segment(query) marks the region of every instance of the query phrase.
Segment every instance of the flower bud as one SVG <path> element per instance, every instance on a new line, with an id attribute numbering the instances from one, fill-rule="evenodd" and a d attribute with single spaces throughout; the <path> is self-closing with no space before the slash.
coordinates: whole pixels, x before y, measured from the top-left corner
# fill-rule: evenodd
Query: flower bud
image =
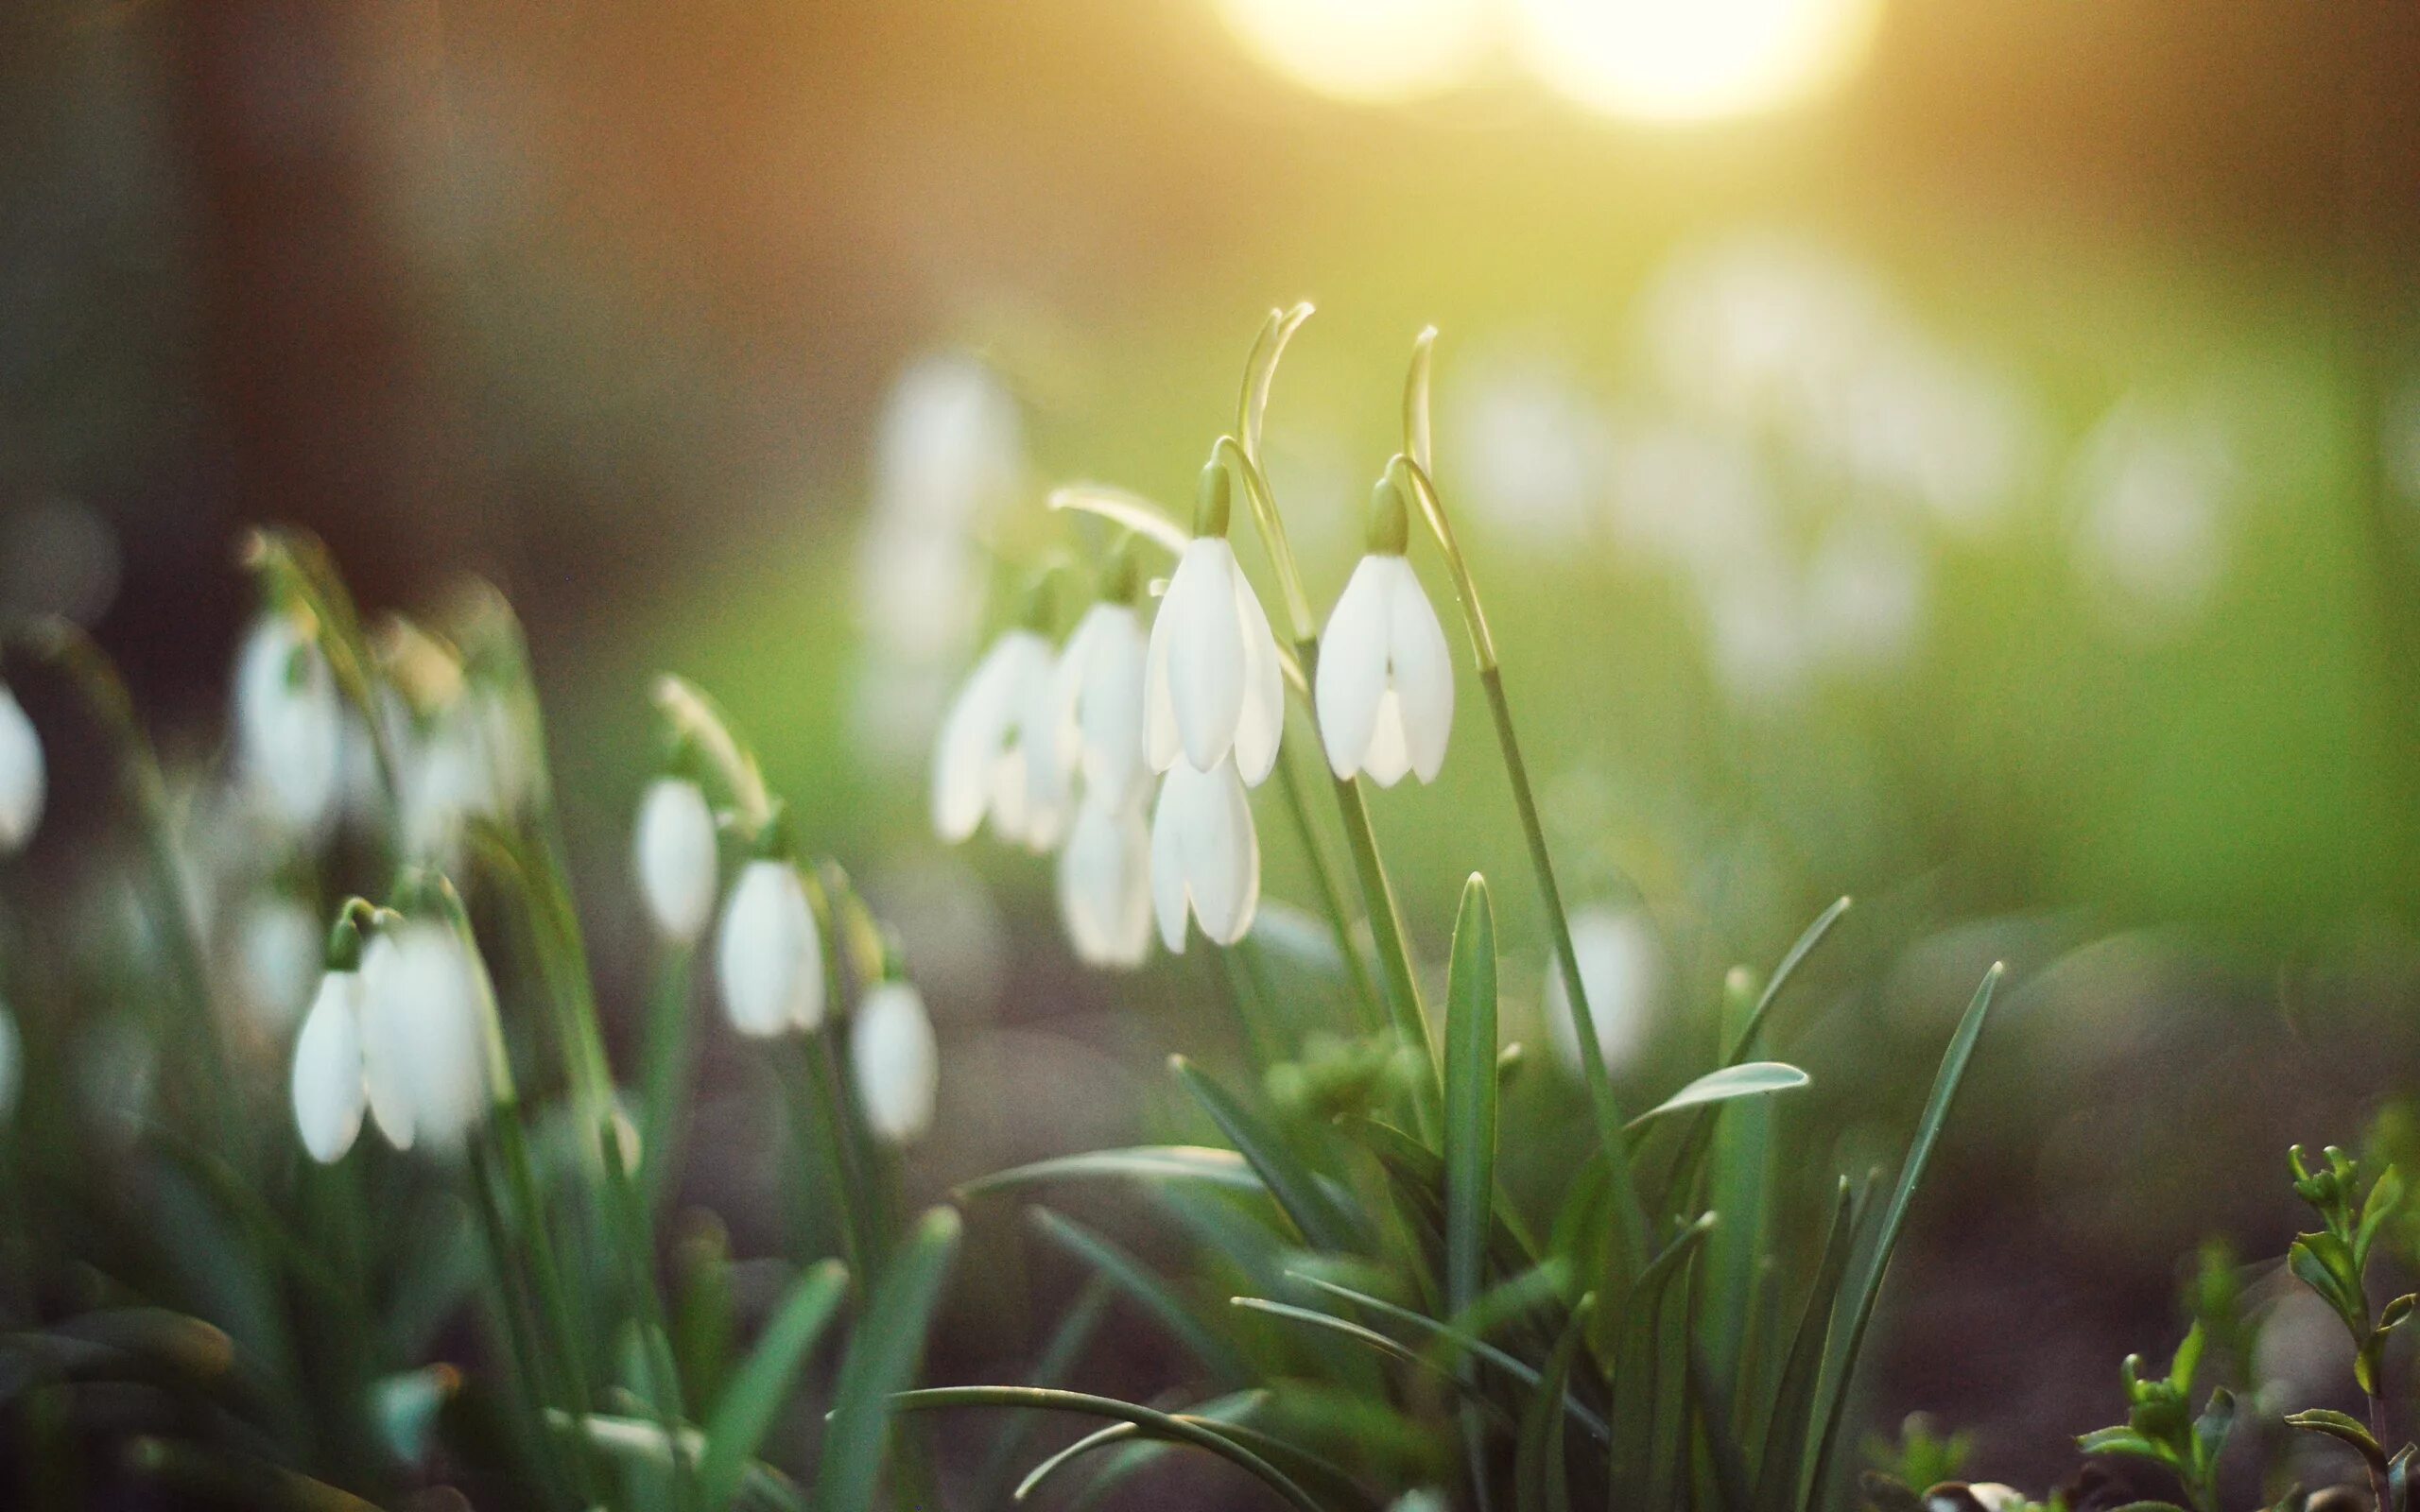
<path id="1" fill-rule="evenodd" d="M 33 725 L 7 685 L 0 682 L 0 855 L 11 854 L 23 847 L 38 826 L 44 805 L 46 783 L 42 746 Z"/>
<path id="2" fill-rule="evenodd" d="M 714 816 L 697 783 L 682 778 L 665 777 L 651 782 L 641 802 L 634 844 L 635 868 L 640 889 L 652 921 L 666 939 L 684 944 L 697 940 L 711 918 L 717 880 L 717 854 Z"/>
<path id="3" fill-rule="evenodd" d="M 362 976 L 358 971 L 328 971 L 322 976 L 296 1043 L 291 1077 L 291 1095 L 297 1127 L 306 1152 L 323 1165 L 341 1160 L 358 1136 L 367 1102 L 361 1023 Z"/>
<path id="4" fill-rule="evenodd" d="M 921 993 L 905 981 L 886 981 L 868 989 L 857 1005 L 852 1024 L 851 1059 L 859 1098 L 869 1126 L 877 1137 L 893 1145 L 916 1141 L 931 1125 L 938 1081 L 938 1046 Z"/>
<path id="5" fill-rule="evenodd" d="M 726 902 L 717 939 L 717 969 L 725 1010 L 735 1030 L 748 1037 L 769 1038 L 792 1028 L 811 1031 L 821 1023 L 824 1008 L 821 943 L 795 865 L 786 859 L 759 858 L 745 866 Z"/>

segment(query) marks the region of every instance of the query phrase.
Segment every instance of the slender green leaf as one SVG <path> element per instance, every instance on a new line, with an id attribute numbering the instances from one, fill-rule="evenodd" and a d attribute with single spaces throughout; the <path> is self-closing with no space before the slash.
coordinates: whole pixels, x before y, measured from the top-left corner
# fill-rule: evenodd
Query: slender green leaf
<path id="1" fill-rule="evenodd" d="M 1581 1298 L 1538 1379 L 1537 1387 L 1522 1416 L 1515 1454 L 1514 1489 L 1516 1512 L 1567 1512 L 1569 1498 L 1566 1463 L 1564 1455 L 1562 1423 L 1568 1411 L 1556 1411 L 1558 1401 L 1567 1401 L 1567 1383 L 1573 1363 L 1584 1341 L 1594 1294 Z"/>
<path id="2" fill-rule="evenodd" d="M 964 1199 L 1003 1190 L 1058 1181 L 1109 1177 L 1160 1181 L 1201 1181 L 1245 1192 L 1265 1192 L 1267 1187 L 1243 1156 L 1233 1150 L 1205 1146 L 1165 1145 L 1102 1150 L 1048 1159 L 982 1177 L 959 1185 L 956 1194 Z"/>
<path id="3" fill-rule="evenodd" d="M 1158 1321 L 1222 1383 L 1233 1388 L 1249 1381 L 1253 1373 L 1230 1342 L 1220 1336 L 1165 1280 L 1121 1246 L 1087 1228 L 1047 1209 L 1032 1209 L 1030 1218 L 1042 1234 L 1104 1277 Z"/>
<path id="4" fill-rule="evenodd" d="M 1831 1223 L 1824 1250 L 1798 1323 L 1765 1429 L 1765 1449 L 1759 1468 L 1754 1505 L 1761 1512 L 1791 1512 L 1797 1495 L 1834 1306 L 1853 1248 L 1862 1204 L 1846 1177 L 1839 1180 Z"/>
<path id="5" fill-rule="evenodd" d="M 1663 1304 L 1670 1284 L 1685 1271 L 1700 1244 L 1714 1226 L 1715 1214 L 1703 1214 L 1690 1224 L 1643 1270 L 1633 1285 L 1616 1319 L 1621 1329 L 1614 1370 L 1615 1399 L 1609 1420 L 1612 1433 L 1608 1472 L 1615 1486 L 1640 1487 L 1650 1479 L 1656 1446 L 1653 1441 L 1658 1399 L 1657 1366 L 1662 1332 Z"/>
<path id="6" fill-rule="evenodd" d="M 711 1512 L 728 1505 L 737 1488 L 747 1461 L 752 1459 L 791 1390 L 799 1372 L 832 1316 L 846 1285 L 846 1273 L 838 1262 L 826 1260 L 809 1269 L 792 1284 L 757 1344 L 720 1398 L 709 1420 L 698 1476 L 704 1505 Z"/>
<path id="7" fill-rule="evenodd" d="M 1775 1061 L 1751 1061 L 1724 1067 L 1699 1077 L 1656 1107 L 1633 1118 L 1625 1127 L 1625 1134 L 1634 1133 L 1648 1122 L 1667 1114 L 1746 1097 L 1759 1096 L 1806 1087 L 1810 1079 L 1803 1070 L 1787 1063 Z"/>
<path id="8" fill-rule="evenodd" d="M 1996 962 L 1985 974 L 1949 1043 L 1896 1184 L 1883 1211 L 1879 1228 L 1846 1295 L 1845 1329 L 1836 1327 L 1829 1349 L 1811 1473 L 1803 1486 L 1803 1495 L 1821 1493 L 1836 1447 L 1860 1348 L 1898 1237 L 1987 1020 L 1993 997 L 2006 968 Z"/>
<path id="9" fill-rule="evenodd" d="M 835 1403 L 824 1434 L 814 1503 L 819 1512 L 871 1512 L 882 1467 L 890 1413 L 894 1396 L 915 1373 L 943 1281 L 963 1228 L 955 1211 L 939 1207 L 925 1214 L 903 1240 L 875 1281 L 842 1364 L 835 1389 Z"/>
<path id="10" fill-rule="evenodd" d="M 1170 1057 L 1171 1070 L 1255 1172 L 1307 1241 L 1317 1247 L 1339 1252 L 1357 1252 L 1366 1246 L 1352 1216 L 1322 1185 L 1316 1176 L 1301 1162 L 1293 1147 L 1205 1074 L 1181 1056 Z"/>
<path id="11" fill-rule="evenodd" d="M 1495 1063 L 1498 1051 L 1496 958 L 1493 915 L 1484 879 L 1474 873 L 1463 890 L 1450 957 L 1445 1033 L 1443 1155 L 1446 1255 L 1446 1298 L 1449 1312 L 1458 1315 L 1476 1299 L 1486 1283 L 1485 1263 L 1494 1211 L 1497 1108 Z"/>
<path id="12" fill-rule="evenodd" d="M 1739 1063 L 1751 1051 L 1769 1013 L 1782 991 L 1802 965 L 1852 905 L 1852 899 L 1845 895 L 1838 899 L 1814 920 L 1787 952 L 1765 987 L 1755 1005 L 1739 1029 L 1725 1058 L 1726 1065 Z"/>
<path id="13" fill-rule="evenodd" d="M 1028 1383 L 1045 1388 L 1060 1387 L 1069 1379 L 1090 1347 L 1102 1320 L 1108 1315 L 1115 1288 L 1107 1278 L 1097 1274 L 1089 1279 L 1061 1319 L 1042 1353 Z M 1035 1419 L 1028 1414 L 1012 1418 L 986 1455 L 970 1506 L 992 1507 L 1001 1504 L 1011 1467 L 1029 1442 Z"/>

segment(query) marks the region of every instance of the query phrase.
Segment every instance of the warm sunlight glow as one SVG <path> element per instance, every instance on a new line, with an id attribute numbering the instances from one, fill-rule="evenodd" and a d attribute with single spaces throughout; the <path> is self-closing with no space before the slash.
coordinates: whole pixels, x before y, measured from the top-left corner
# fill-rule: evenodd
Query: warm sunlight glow
<path id="1" fill-rule="evenodd" d="M 1311 90 L 1338 98 L 1374 103 L 1403 101 L 1437 94 L 1465 81 L 1485 52 L 1491 0 L 1219 0 L 1230 27 L 1265 62 Z"/>
<path id="2" fill-rule="evenodd" d="M 1514 0 L 1514 45 L 1526 65 L 1555 90 L 1592 111 L 1634 119 L 1687 122 L 1753 113 L 1799 102 L 1840 81 L 1864 58 L 1881 0 Z"/>

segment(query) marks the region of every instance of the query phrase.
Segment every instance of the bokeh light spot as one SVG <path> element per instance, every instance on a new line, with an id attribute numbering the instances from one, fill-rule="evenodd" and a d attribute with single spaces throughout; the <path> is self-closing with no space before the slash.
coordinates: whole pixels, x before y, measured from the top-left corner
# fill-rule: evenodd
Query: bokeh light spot
<path id="1" fill-rule="evenodd" d="M 1843 79 L 1863 60 L 1871 41 L 1881 0 L 1513 0 L 1515 47 L 1523 62 L 1549 86 L 1583 107 L 1609 115 L 1650 121 L 1692 122 L 1761 112 L 1806 100 Z"/>
<path id="2" fill-rule="evenodd" d="M 1372 103 L 1401 102 L 1438 94 L 1467 81 L 1485 53 L 1491 0 L 1219 0 L 1219 9 L 1232 30 L 1263 62 L 1305 87 L 1335 98 Z"/>

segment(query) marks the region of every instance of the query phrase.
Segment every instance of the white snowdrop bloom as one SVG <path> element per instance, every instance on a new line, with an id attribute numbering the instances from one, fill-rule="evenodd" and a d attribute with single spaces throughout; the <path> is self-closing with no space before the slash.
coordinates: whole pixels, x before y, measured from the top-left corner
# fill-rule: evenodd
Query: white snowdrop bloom
<path id="1" fill-rule="evenodd" d="M 1195 539 L 1185 545 L 1155 618 L 1147 648 L 1145 709 L 1148 757 L 1152 769 L 1167 772 L 1183 760 L 1201 774 L 1232 756 L 1237 774 L 1246 785 L 1258 785 L 1273 765 L 1283 728 L 1284 684 L 1278 648 L 1266 613 L 1226 539 L 1231 488 L 1225 467 L 1215 463 L 1204 470 Z"/>
<path id="2" fill-rule="evenodd" d="M 1143 810 L 1143 793 L 1138 785 L 1128 799 L 1115 804 L 1102 801 L 1096 789 L 1080 804 L 1059 859 L 1057 888 L 1062 917 L 1078 959 L 1097 967 L 1136 967 L 1148 953 L 1152 922 L 1151 841 Z"/>
<path id="3" fill-rule="evenodd" d="M 792 1029 L 812 1030 L 821 1024 L 825 1006 L 822 946 L 802 882 L 791 861 L 762 857 L 744 866 L 725 905 L 717 939 L 717 971 L 725 1011 L 735 1028 L 745 1037 L 769 1038 Z"/>
<path id="4" fill-rule="evenodd" d="M 30 720 L 7 685 L 0 682 L 0 855 L 10 854 L 23 848 L 39 824 L 46 796 L 45 766 L 40 739 Z"/>
<path id="5" fill-rule="evenodd" d="M 490 1098 L 486 1016 L 488 987 L 483 967 L 456 929 L 431 919 L 410 919 L 380 935 L 371 948 L 391 940 L 391 954 L 375 963 L 364 953 L 364 1051 L 372 1112 L 391 1140 L 394 1131 L 377 1107 L 382 1082 L 408 1107 L 408 1141 L 451 1151 L 481 1118 Z"/>
<path id="6" fill-rule="evenodd" d="M 1905 662 L 1913 652 L 1923 628 L 1928 594 L 1929 566 L 1920 547 L 1902 531 L 1881 521 L 1843 520 L 1827 528 L 1808 563 L 1805 586 L 1806 630 L 1815 650 L 1834 665 L 1861 674 L 1881 673 Z"/>
<path id="7" fill-rule="evenodd" d="M 2076 569 L 2117 627 L 2145 640 L 2160 639 L 2187 627 L 2217 593 L 2228 570 L 2237 474 L 2226 438 L 2212 422 L 2191 414 L 2157 411 L 2144 402 L 2129 398 L 2101 421 L 2082 446 L 2072 479 L 2081 507 L 2073 551 Z"/>
<path id="8" fill-rule="evenodd" d="M 669 940 L 685 944 L 698 939 L 711 918 L 717 882 L 717 853 L 715 817 L 699 785 L 685 778 L 660 777 L 649 784 L 640 805 L 634 843 L 634 868 L 643 898 L 655 927 Z"/>
<path id="9" fill-rule="evenodd" d="M 968 839 L 988 816 L 996 835 L 1042 853 L 1055 843 L 1063 818 L 1063 806 L 1055 801 L 1050 776 L 1059 769 L 1051 743 L 1050 693 L 1053 661 L 1051 646 L 1039 631 L 1022 625 L 1001 634 L 968 679 L 942 725 L 935 754 L 932 811 L 936 833 L 951 844 Z M 1034 769 L 1037 762 L 1048 769 L 1040 782 Z"/>
<path id="10" fill-rule="evenodd" d="M 1148 640 L 1133 602 L 1104 598 L 1087 610 L 1060 655 L 1050 696 L 1053 749 L 1060 757 L 1058 781 L 1048 794 L 1063 802 L 1071 765 L 1082 774 L 1088 799 L 1117 807 L 1141 793 L 1146 777 L 1143 709 Z"/>
<path id="11" fill-rule="evenodd" d="M 1588 906 L 1570 917 L 1573 945 L 1602 1057 L 1608 1069 L 1617 1073 L 1634 1062 L 1647 1037 L 1664 973 L 1661 944 L 1649 919 L 1635 911 Z M 1548 954 L 1543 1009 L 1549 1037 L 1564 1065 L 1576 1071 L 1582 1062 L 1559 956 Z"/>
<path id="12" fill-rule="evenodd" d="M 1452 720 L 1454 687 L 1450 652 L 1435 610 L 1403 552 L 1406 529 L 1402 498 L 1391 483 L 1382 483 L 1373 525 L 1372 549 L 1356 567 L 1328 621 L 1316 668 L 1315 706 L 1331 769 L 1341 780 L 1364 772 L 1383 786 L 1392 786 L 1410 770 L 1425 783 L 1435 780 L 1445 753 Z"/>
<path id="13" fill-rule="evenodd" d="M 0 1004 L 0 1125 L 4 1125 L 12 1119 L 22 1094 L 24 1074 L 24 1053 L 21 1034 L 14 1017 L 5 1004 Z"/>
<path id="14" fill-rule="evenodd" d="M 1247 934 L 1258 902 L 1261 860 L 1248 798 L 1234 761 L 1224 759 L 1206 774 L 1181 759 L 1167 772 L 1154 814 L 1150 842 L 1150 882 L 1154 909 L 1163 942 L 1170 952 L 1181 954 L 1184 948 L 1188 907 L 1213 943 L 1231 946 Z"/>
<path id="15" fill-rule="evenodd" d="M 296 1021 L 310 1001 L 322 960 L 326 933 L 317 913 L 290 895 L 271 893 L 257 897 L 246 906 L 237 923 L 236 958 L 246 1005 L 251 1009 L 261 1029 L 281 1037 Z"/>
<path id="16" fill-rule="evenodd" d="M 396 1150 L 410 1149 L 416 1139 L 415 1099 L 406 1070 L 410 1057 L 408 1008 L 400 990 L 401 951 L 394 931 L 382 930 L 371 937 L 363 951 L 359 968 L 358 1013 L 368 1109 L 381 1133 Z"/>
<path id="17" fill-rule="evenodd" d="M 367 1107 L 368 1086 L 364 1065 L 362 1008 L 363 978 L 358 971 L 329 971 L 323 973 L 295 1045 L 291 1075 L 291 1096 L 297 1128 L 306 1151 L 320 1163 L 334 1163 L 348 1152 L 357 1137 Z"/>
<path id="18" fill-rule="evenodd" d="M 233 678 L 233 719 L 239 766 L 251 794 L 268 817 L 293 834 L 317 834 L 326 826 L 342 793 L 346 711 L 324 654 L 289 613 L 271 611 L 259 616 L 239 649 Z"/>
<path id="19" fill-rule="evenodd" d="M 457 869 L 466 828 L 472 816 L 492 812 L 494 788 L 483 747 L 475 725 L 448 714 L 408 747 L 400 775 L 405 842 L 408 854 L 449 872 Z"/>
<path id="20" fill-rule="evenodd" d="M 870 988 L 857 1005 L 851 1024 L 851 1062 L 864 1114 L 874 1135 L 891 1144 L 904 1144 L 920 1137 L 930 1126 L 938 1084 L 938 1048 L 935 1034 L 921 994 L 908 982 L 886 981 Z"/>

